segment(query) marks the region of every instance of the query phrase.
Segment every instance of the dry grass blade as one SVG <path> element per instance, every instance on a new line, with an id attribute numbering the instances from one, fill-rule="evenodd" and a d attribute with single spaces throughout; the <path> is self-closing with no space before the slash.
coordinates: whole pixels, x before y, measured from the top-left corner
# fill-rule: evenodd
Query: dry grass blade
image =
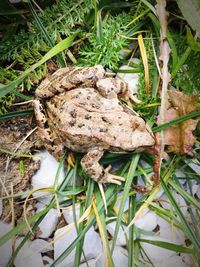
<path id="1" fill-rule="evenodd" d="M 102 184 L 98 183 L 98 184 L 101 194 L 105 209 L 106 215 L 107 213 L 107 205 L 104 191 L 103 186 Z"/>
<path id="2" fill-rule="evenodd" d="M 146 50 L 144 43 L 143 38 L 141 34 L 139 34 L 138 37 L 138 43 L 140 48 L 140 52 L 141 54 L 144 67 L 145 81 L 146 90 L 146 94 L 149 95 L 149 86 L 150 88 L 149 73 L 148 62 Z"/>
<path id="3" fill-rule="evenodd" d="M 0 88 L 0 97 L 6 96 L 9 93 L 13 92 L 18 85 L 32 72 L 37 68 L 56 55 L 64 50 L 69 48 L 72 44 L 74 39 L 78 33 L 79 32 L 77 32 L 61 41 L 48 51 L 38 62 L 34 64 L 29 68 L 24 71 L 18 78 L 8 84 L 5 85 Z"/>
<path id="4" fill-rule="evenodd" d="M 102 220 L 102 216 L 100 215 L 99 214 L 95 203 L 93 200 L 93 208 L 96 218 L 97 223 L 99 230 L 103 245 L 104 250 L 106 257 L 106 267 L 110 267 L 113 266 L 113 263 L 109 247 L 108 241 L 107 234 L 105 226 L 105 220 Z"/>

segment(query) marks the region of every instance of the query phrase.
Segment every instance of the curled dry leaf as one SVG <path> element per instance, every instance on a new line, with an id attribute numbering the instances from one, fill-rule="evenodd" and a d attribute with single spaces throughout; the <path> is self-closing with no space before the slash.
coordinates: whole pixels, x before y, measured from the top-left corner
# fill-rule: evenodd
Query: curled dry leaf
<path id="1" fill-rule="evenodd" d="M 173 151 L 177 153 L 184 154 L 193 155 L 192 150 L 193 145 L 196 139 L 192 132 L 195 130 L 198 120 L 190 119 L 181 123 L 168 127 L 164 131 L 164 144 L 168 146 L 168 151 Z M 165 115 L 164 122 L 169 122 L 180 117 L 189 113 L 197 110 L 197 96 L 190 96 L 186 95 L 182 92 L 177 90 L 169 90 L 167 96 L 167 102 Z M 158 143 L 160 138 L 160 133 L 156 134 L 157 139 Z M 161 118 L 158 117 L 158 124 Z"/>

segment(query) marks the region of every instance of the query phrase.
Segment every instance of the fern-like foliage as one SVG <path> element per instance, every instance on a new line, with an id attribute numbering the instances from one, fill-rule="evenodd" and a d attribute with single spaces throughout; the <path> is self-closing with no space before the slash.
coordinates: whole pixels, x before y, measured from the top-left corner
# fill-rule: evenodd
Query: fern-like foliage
<path id="1" fill-rule="evenodd" d="M 18 71 L 12 70 L 13 69 L 8 69 L 0 68 L 0 83 L 4 84 L 9 83 L 10 80 L 12 80 L 16 79 L 18 75 Z M 8 109 L 12 104 L 14 102 L 15 98 L 14 94 L 9 94 L 8 96 L 0 98 L 0 114 L 2 114 L 6 113 Z"/>
<path id="2" fill-rule="evenodd" d="M 132 16 L 126 13 L 122 12 L 122 13 L 116 16 L 111 16 L 106 20 L 102 21 L 102 37 L 98 37 L 96 31 L 93 31 L 87 42 L 80 50 L 80 57 L 78 63 L 82 65 L 92 66 L 96 64 L 100 64 L 113 70 L 115 70 L 119 67 L 119 63 L 122 59 L 122 55 L 118 52 L 128 44 L 126 36 L 126 32 L 128 31 L 127 24 L 132 20 Z"/>
<path id="3" fill-rule="evenodd" d="M 71 33 L 73 28 L 77 25 L 83 24 L 86 15 L 90 12 L 93 7 L 93 0 L 77 0 L 73 1 L 67 0 L 59 0 L 56 4 L 49 8 L 46 8 L 43 12 L 38 15 L 50 38 L 54 43 L 58 40 L 63 36 L 67 36 Z M 0 61 L 8 61 L 17 59 L 18 60 L 21 56 L 21 61 L 25 62 L 27 61 L 22 59 L 27 57 L 27 53 L 32 54 L 33 58 L 38 52 L 35 62 L 49 49 L 49 45 L 46 42 L 45 38 L 43 34 L 38 27 L 37 23 L 33 19 L 29 26 L 29 30 L 27 31 L 23 30 L 17 35 L 13 38 L 6 41 L 0 42 Z"/>
<path id="4" fill-rule="evenodd" d="M 27 29 L 22 30 L 14 36 L 9 36 L 7 39 L 0 42 L 0 62 L 3 63 L 14 62 L 13 67 L 8 70 L 2 68 L 0 71 L 0 83 L 5 84 L 17 78 L 17 73 L 27 69 L 32 65 L 40 60 L 45 53 L 50 50 L 50 45 L 47 41 L 43 33 L 34 19 L 28 23 Z M 59 0 L 55 4 L 38 14 L 40 20 L 50 38 L 52 44 L 53 44 L 72 33 L 75 27 L 78 26 L 84 25 L 85 16 L 93 9 L 93 0 L 77 0 L 73 1 L 67 0 Z M 22 85 L 21 89 L 25 88 L 26 90 L 30 90 L 33 85 L 37 85 L 40 80 L 47 74 L 47 68 L 45 63 L 29 75 Z M 5 113 L 15 99 L 14 94 L 12 94 L 0 99 L 0 113 Z"/>

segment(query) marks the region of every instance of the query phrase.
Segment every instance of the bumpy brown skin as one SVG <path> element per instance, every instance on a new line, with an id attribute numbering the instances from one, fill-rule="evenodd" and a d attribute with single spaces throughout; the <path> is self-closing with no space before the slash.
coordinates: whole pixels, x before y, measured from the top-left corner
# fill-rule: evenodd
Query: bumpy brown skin
<path id="1" fill-rule="evenodd" d="M 56 157 L 60 156 L 64 146 L 74 151 L 86 153 L 81 162 L 84 169 L 89 176 L 96 181 L 102 183 L 114 183 L 119 184 L 125 179 L 111 174 L 98 163 L 105 150 L 120 152 L 137 151 L 141 151 L 146 147 L 154 146 L 154 138 L 152 133 L 143 120 L 132 110 L 128 106 L 120 104 L 117 95 L 121 95 L 125 98 L 131 98 L 127 84 L 116 78 L 105 78 L 105 72 L 102 66 L 98 65 L 90 68 L 76 68 L 78 67 L 60 69 L 51 76 L 45 79 L 36 90 L 36 98 L 34 105 L 36 117 L 40 134 L 46 144 L 47 149 L 51 151 Z"/>

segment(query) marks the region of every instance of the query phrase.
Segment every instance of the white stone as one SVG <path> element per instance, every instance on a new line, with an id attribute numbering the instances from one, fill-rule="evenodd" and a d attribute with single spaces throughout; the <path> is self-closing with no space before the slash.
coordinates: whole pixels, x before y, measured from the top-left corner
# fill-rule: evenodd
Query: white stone
<path id="1" fill-rule="evenodd" d="M 7 264 L 11 256 L 12 252 L 12 241 L 10 238 L 5 244 L 0 247 L 0 267 L 5 267 Z M 0 222 L 0 237 L 4 236 L 7 232 L 9 232 L 12 228 L 11 224 L 6 224 L 1 221 Z"/>
<path id="2" fill-rule="evenodd" d="M 23 247 L 20 250 L 15 259 L 14 262 L 15 267 L 36 267 L 34 266 L 40 267 L 44 267 L 43 262 L 41 254 L 32 250 L 31 247 L 30 248 L 32 242 L 28 240 L 27 240 Z M 18 238 L 16 244 L 17 245 L 21 242 L 23 238 Z"/>
<path id="3" fill-rule="evenodd" d="M 183 213 L 186 214 L 187 212 L 187 205 L 185 201 L 182 196 L 175 192 L 173 192 L 173 196 L 176 202 Z M 165 194 L 163 194 L 160 199 L 161 203 L 163 208 L 171 210 L 172 209 L 172 205 L 170 201 Z"/>
<path id="4" fill-rule="evenodd" d="M 20 197 L 21 200 L 26 199 L 30 192 L 30 189 L 25 189 L 27 190 L 24 190 L 22 195 Z"/>
<path id="5" fill-rule="evenodd" d="M 54 260 L 47 256 L 43 256 L 42 258 L 44 263 L 45 261 L 45 263 L 44 267 L 49 267 L 53 264 Z"/>
<path id="6" fill-rule="evenodd" d="M 64 227 L 59 229 L 55 232 L 54 239 L 54 254 L 55 260 L 58 258 L 75 239 L 77 235 L 75 227 L 71 228 L 71 225 L 68 225 Z M 91 227 L 88 231 L 85 236 L 83 248 L 85 255 L 85 256 L 87 260 L 94 259 L 101 253 L 102 249 L 102 245 L 101 240 L 99 235 L 95 232 L 93 227 Z M 73 266 L 75 254 L 75 250 L 73 250 L 61 263 L 57 264 L 57 267 L 65 267 L 65 266 L 69 267 Z M 85 260 L 82 254 L 81 261 L 82 262 Z"/>
<path id="7" fill-rule="evenodd" d="M 73 213 L 73 209 L 72 205 L 70 206 L 69 206 L 66 208 L 62 209 L 62 211 L 65 221 L 69 224 L 74 223 Z M 79 219 L 80 215 L 80 204 L 76 204 L 75 207 L 75 211 L 77 220 Z"/>
<path id="8" fill-rule="evenodd" d="M 181 178 L 185 178 L 186 176 L 184 172 L 184 169 L 183 171 L 180 169 L 176 169 L 175 173 L 176 177 Z M 184 179 L 184 181 L 185 181 L 185 180 Z"/>
<path id="9" fill-rule="evenodd" d="M 119 209 L 120 207 L 123 195 L 123 194 L 121 191 L 118 195 L 117 199 L 118 197 L 118 199 L 115 204 L 114 207 L 115 208 Z M 125 212 L 126 211 L 129 209 L 129 203 L 128 198 L 125 203 L 123 211 Z"/>
<path id="10" fill-rule="evenodd" d="M 174 255 L 170 257 L 165 260 L 163 260 L 158 257 L 158 261 L 155 263 L 154 264 L 155 267 L 167 267 L 171 266 L 180 267 L 188 267 L 188 265 L 187 264 L 183 262 L 181 257 L 175 254 L 176 255 Z"/>
<path id="11" fill-rule="evenodd" d="M 36 239 L 32 241 L 30 245 L 30 249 L 36 252 L 44 253 L 49 251 L 53 250 L 53 246 L 48 242 L 42 239 Z"/>
<path id="12" fill-rule="evenodd" d="M 196 193 L 197 196 L 200 200 L 200 185 Z"/>
<path id="13" fill-rule="evenodd" d="M 41 232 L 41 234 L 39 234 L 39 237 L 44 238 L 48 238 L 52 233 L 55 229 L 58 222 L 58 214 L 56 209 L 52 208 L 53 209 L 50 209 L 39 225 L 40 226 L 38 226 Z M 38 202 L 35 206 L 36 206 L 37 210 L 36 212 L 38 213 L 39 212 L 45 208 L 45 204 L 44 206 L 43 204 Z"/>
<path id="14" fill-rule="evenodd" d="M 128 266 L 128 254 L 127 250 L 119 246 L 115 246 L 112 257 L 114 262 L 114 266 L 117 267 L 123 267 L 121 266 L 125 267 Z"/>
<path id="15" fill-rule="evenodd" d="M 117 73 L 117 77 L 128 83 L 129 87 L 130 91 L 131 89 L 132 94 L 137 94 L 139 78 L 139 73 Z M 134 68 L 127 65 L 124 65 L 120 67 L 120 70 L 131 70 Z M 133 59 L 132 61 L 137 64 L 139 63 L 139 60 L 137 59 Z"/>
<path id="16" fill-rule="evenodd" d="M 161 188 L 158 192 L 154 197 L 154 199 L 158 199 L 163 195 L 164 191 L 162 188 Z"/>
<path id="17" fill-rule="evenodd" d="M 40 168 L 35 174 L 32 178 L 32 182 L 31 183 L 34 191 L 41 188 L 45 188 L 52 187 L 54 184 L 55 179 L 57 170 L 58 170 L 59 162 L 49 153 L 45 150 L 40 152 L 35 155 L 41 159 L 41 163 Z M 40 198 L 40 201 L 44 201 L 45 205 L 47 202 L 46 197 L 49 201 L 53 195 L 47 192 L 34 192 L 33 195 L 36 198 Z M 58 184 L 60 184 L 63 180 L 65 175 L 64 174 L 64 168 L 62 168 L 58 179 Z"/>
<path id="18" fill-rule="evenodd" d="M 96 267 L 96 260 L 92 260 L 94 259 L 87 261 L 87 264 L 86 262 L 79 265 L 81 267 L 89 267 L 87 266 L 92 267 Z"/>
<path id="19" fill-rule="evenodd" d="M 150 211 L 147 213 L 139 219 L 137 220 L 136 220 L 135 224 L 137 227 L 146 231 L 152 231 L 156 228 L 157 224 L 157 217 L 155 213 L 151 211 Z"/>
<path id="20" fill-rule="evenodd" d="M 125 235 L 123 230 L 121 226 L 119 229 L 119 230 L 116 242 L 116 245 L 123 246 L 125 246 L 127 244 Z M 114 236 L 115 229 L 116 225 L 116 221 L 114 221 L 112 222 L 107 224 L 106 227 L 107 230 L 112 237 Z"/>
<path id="21" fill-rule="evenodd" d="M 176 169 L 175 174 L 178 179 L 179 179 L 179 183 L 183 185 L 186 183 L 186 178 L 185 180 L 186 176 L 186 174 L 185 176 L 184 170 L 180 169 Z"/>
<path id="22" fill-rule="evenodd" d="M 187 254 L 182 254 L 179 256 L 183 259 L 182 260 L 184 263 L 185 264 L 188 266 L 195 266 L 194 261 L 197 261 L 191 256 L 193 255 Z"/>
<path id="23" fill-rule="evenodd" d="M 199 176 L 200 174 L 200 165 L 195 163 L 190 163 L 187 165 L 189 165 L 191 169 L 192 167 L 193 172 L 194 170 Z"/>
<path id="24" fill-rule="evenodd" d="M 144 250 L 147 255 L 153 263 L 154 264 L 161 261 L 163 262 L 168 260 L 168 258 L 176 254 L 175 253 L 175 252 L 159 247 L 148 243 L 142 242 L 140 244 Z M 170 242 L 166 239 L 155 236 L 144 236 L 143 239 L 159 241 L 168 242 Z"/>
<path id="25" fill-rule="evenodd" d="M 200 200 L 200 185 L 196 184 L 192 186 L 192 190 L 194 196 L 195 194 Z"/>
<path id="26" fill-rule="evenodd" d="M 127 267 L 128 265 L 128 254 L 127 250 L 119 246 L 115 246 L 112 256 L 112 257 L 114 264 L 115 267 Z M 96 263 L 96 267 L 105 267 L 106 265 L 106 261 L 105 254 L 103 251 L 102 253 L 99 258 L 98 258 Z"/>
<path id="27" fill-rule="evenodd" d="M 160 228 L 160 237 L 168 240 L 168 242 L 171 242 L 180 245 L 184 245 L 186 239 L 182 231 L 178 229 L 174 226 L 173 227 L 166 221 L 160 217 L 158 217 L 158 224 Z"/>

